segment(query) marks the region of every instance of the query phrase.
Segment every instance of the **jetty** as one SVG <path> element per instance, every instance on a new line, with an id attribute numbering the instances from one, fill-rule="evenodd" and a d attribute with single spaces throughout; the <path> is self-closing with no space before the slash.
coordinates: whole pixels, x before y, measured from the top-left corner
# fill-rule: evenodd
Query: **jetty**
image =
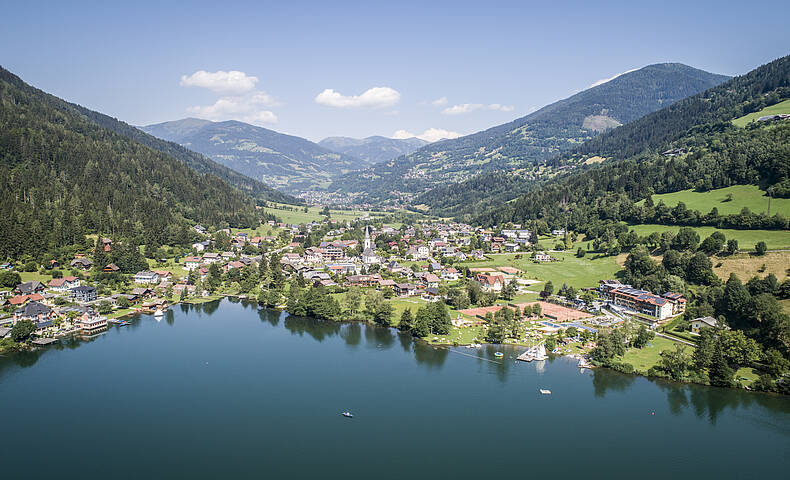
<path id="1" fill-rule="evenodd" d="M 545 346 L 545 341 L 541 341 L 541 342 L 528 348 L 527 350 L 517 357 L 517 360 L 526 362 L 530 362 L 534 360 L 545 360 L 547 357 Z"/>
<path id="2" fill-rule="evenodd" d="M 32 344 L 39 346 L 43 346 L 50 345 L 50 344 L 58 342 L 59 340 L 55 338 L 39 338 L 32 340 Z"/>

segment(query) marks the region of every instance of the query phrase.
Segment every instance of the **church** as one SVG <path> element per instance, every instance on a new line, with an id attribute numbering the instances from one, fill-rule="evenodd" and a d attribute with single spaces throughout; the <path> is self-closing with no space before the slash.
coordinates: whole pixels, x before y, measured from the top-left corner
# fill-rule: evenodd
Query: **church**
<path id="1" fill-rule="evenodd" d="M 366 226 L 365 233 L 364 244 L 364 248 L 362 254 L 362 261 L 365 265 L 378 264 L 382 261 L 376 253 L 375 249 L 372 248 L 372 244 L 369 231 L 369 227 Z"/>

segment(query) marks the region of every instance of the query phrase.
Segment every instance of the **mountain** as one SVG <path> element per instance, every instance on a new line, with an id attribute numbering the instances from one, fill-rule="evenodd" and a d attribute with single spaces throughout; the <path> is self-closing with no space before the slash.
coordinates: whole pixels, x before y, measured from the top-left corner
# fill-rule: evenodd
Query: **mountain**
<path id="1" fill-rule="evenodd" d="M 298 192 L 328 185 L 333 177 L 354 170 L 366 167 L 371 164 L 355 157 L 335 152 L 302 138 L 285 134 L 237 121 L 212 122 L 190 118 L 140 127 L 145 132 L 176 143 L 205 155 L 235 171 L 287 192 Z"/>
<path id="2" fill-rule="evenodd" d="M 515 172 L 529 179 L 544 178 L 557 173 L 556 168 L 544 166 L 547 160 L 580 144 L 613 127 L 631 122 L 647 114 L 726 81 L 729 77 L 710 73 L 677 63 L 651 65 L 622 75 L 610 81 L 583 91 L 511 122 L 460 138 L 433 143 L 409 155 L 378 164 L 366 170 L 345 175 L 333 182 L 330 190 L 342 192 L 365 192 L 372 200 L 382 200 L 400 192 L 418 193 L 439 185 L 446 185 L 466 180 L 480 173 L 504 170 Z"/>
<path id="3" fill-rule="evenodd" d="M 188 226 L 197 222 L 210 226 L 250 227 L 259 224 L 259 214 L 248 197 L 215 175 L 197 173 L 181 161 L 98 125 L 71 104 L 28 85 L 12 73 L 0 67 L 0 258 L 18 258 L 26 253 L 37 259 L 46 254 L 72 255 L 73 251 L 63 249 L 76 244 L 83 245 L 85 234 L 98 233 L 151 245 L 168 243 L 189 245 L 190 237 Z"/>
<path id="4" fill-rule="evenodd" d="M 711 212 L 689 211 L 682 203 L 672 208 L 647 201 L 653 195 L 692 189 L 702 192 L 734 185 L 756 185 L 778 197 L 790 197 L 790 120 L 754 122 L 743 128 L 734 125 L 733 120 L 790 98 L 790 55 L 776 60 L 718 86 L 683 100 L 634 122 L 604 134 L 593 141 L 550 161 L 557 166 L 580 161 L 584 167 L 573 169 L 548 180 L 513 202 L 493 208 L 477 216 L 476 220 L 485 224 L 510 222 L 525 223 L 541 220 L 552 226 L 567 226 L 594 239 L 602 234 L 607 222 L 655 223 L 673 225 L 707 225 L 719 227 L 750 229 L 759 228 L 788 229 L 788 220 L 781 216 L 744 211 L 735 215 L 720 215 L 715 207 Z M 601 162 L 585 164 L 588 158 L 607 158 Z"/>
<path id="5" fill-rule="evenodd" d="M 106 115 L 96 112 L 75 104 L 69 104 L 92 121 L 103 127 L 184 162 L 187 166 L 200 173 L 206 173 L 214 175 L 226 181 L 231 185 L 248 194 L 258 200 L 294 204 L 301 204 L 301 200 L 272 188 L 262 182 L 248 177 L 214 161 L 201 154 L 192 151 L 173 142 L 160 139 L 128 124 Z M 186 125 L 192 125 L 208 121 L 190 118 Z"/>
<path id="6" fill-rule="evenodd" d="M 346 137 L 329 137 L 320 141 L 318 144 L 330 150 L 362 159 L 370 164 L 380 163 L 400 156 L 409 154 L 430 143 L 415 137 L 404 139 L 395 139 L 379 136 L 373 136 L 361 139 Z"/>

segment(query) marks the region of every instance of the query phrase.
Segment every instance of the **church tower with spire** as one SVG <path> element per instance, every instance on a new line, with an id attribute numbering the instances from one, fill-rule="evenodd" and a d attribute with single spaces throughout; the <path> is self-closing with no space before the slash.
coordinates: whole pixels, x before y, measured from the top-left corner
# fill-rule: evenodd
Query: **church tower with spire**
<path id="1" fill-rule="evenodd" d="M 380 263 L 380 259 L 377 255 L 375 249 L 373 249 L 368 226 L 366 226 L 365 233 L 362 256 L 362 260 L 364 264 L 375 264 Z"/>

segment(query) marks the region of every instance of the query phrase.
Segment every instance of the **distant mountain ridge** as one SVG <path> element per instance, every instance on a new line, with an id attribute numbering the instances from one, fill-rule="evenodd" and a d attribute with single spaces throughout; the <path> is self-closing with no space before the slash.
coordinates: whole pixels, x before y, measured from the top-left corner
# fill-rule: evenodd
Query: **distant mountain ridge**
<path id="1" fill-rule="evenodd" d="M 356 157 L 372 164 L 390 160 L 399 156 L 409 154 L 430 143 L 415 137 L 404 139 L 396 139 L 379 136 L 372 136 L 361 139 L 346 137 L 329 137 L 321 140 L 318 144 L 328 149 Z"/>
<path id="2" fill-rule="evenodd" d="M 215 175 L 247 194 L 258 200 L 295 204 L 303 203 L 299 199 L 274 189 L 257 180 L 244 175 L 210 159 L 202 154 L 189 150 L 176 143 L 158 138 L 126 123 L 109 116 L 75 104 L 70 105 L 98 125 L 184 162 L 187 166 L 200 173 L 206 173 Z M 199 122 L 204 122 L 195 118 Z"/>
<path id="3" fill-rule="evenodd" d="M 231 169 L 284 191 L 294 193 L 328 185 L 333 177 L 353 170 L 368 167 L 370 163 L 355 157 L 330 150 L 305 139 L 237 121 L 214 122 L 191 118 L 140 127 L 143 131 L 201 153 Z"/>
<path id="4" fill-rule="evenodd" d="M 730 77 L 710 73 L 678 63 L 653 64 L 625 74 L 608 82 L 585 90 L 511 122 L 460 138 L 433 143 L 411 154 L 378 164 L 366 170 L 345 175 L 334 181 L 329 190 L 344 192 L 364 192 L 370 200 L 385 200 L 393 192 L 421 193 L 435 186 L 460 182 L 482 173 L 500 171 L 515 171 L 527 178 L 545 178 L 554 174 L 555 170 L 543 164 L 551 158 L 597 136 L 601 132 L 621 124 L 626 124 L 652 112 L 726 81 Z"/>

